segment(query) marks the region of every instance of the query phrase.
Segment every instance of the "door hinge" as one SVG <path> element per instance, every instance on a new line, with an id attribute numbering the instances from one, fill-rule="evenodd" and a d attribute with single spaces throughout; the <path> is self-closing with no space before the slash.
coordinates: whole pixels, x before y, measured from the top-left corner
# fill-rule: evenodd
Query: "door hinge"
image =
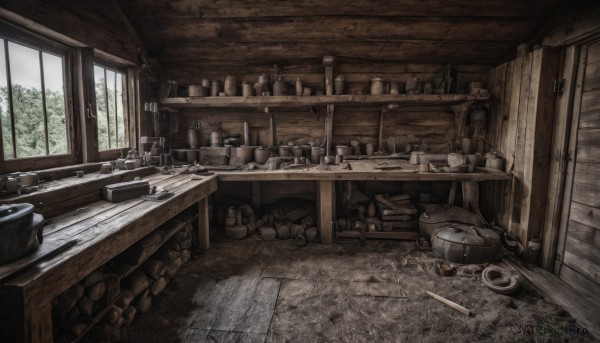
<path id="1" fill-rule="evenodd" d="M 553 92 L 555 93 L 562 94 L 563 91 L 564 79 L 555 79 L 553 82 Z"/>

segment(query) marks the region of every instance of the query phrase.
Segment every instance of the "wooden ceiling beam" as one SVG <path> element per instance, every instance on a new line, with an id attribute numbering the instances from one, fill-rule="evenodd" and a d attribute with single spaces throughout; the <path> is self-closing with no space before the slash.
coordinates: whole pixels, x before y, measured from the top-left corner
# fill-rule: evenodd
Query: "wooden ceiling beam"
<path id="1" fill-rule="evenodd" d="M 193 43 L 181 45 L 155 46 L 146 45 L 146 49 L 163 63 L 168 64 L 195 61 L 212 63 L 217 62 L 227 64 L 233 61 L 246 61 L 250 63 L 257 61 L 264 63 L 283 63 L 292 64 L 302 61 L 310 63 L 316 58 L 325 54 L 329 54 L 349 60 L 360 61 L 369 61 L 377 63 L 391 62 L 440 63 L 452 62 L 461 64 L 472 63 L 492 64 L 506 59 L 513 56 L 516 50 L 514 43 L 496 42 L 466 42 L 462 41 L 444 42 L 417 40 L 408 40 L 400 42 L 310 42 L 288 43 Z"/>
<path id="2" fill-rule="evenodd" d="M 416 16 L 420 17 L 439 16 L 530 17 L 541 17 L 547 15 L 549 10 L 557 6 L 559 0 L 538 0 L 534 1 L 512 0 L 479 1 L 467 0 L 401 0 L 391 2 L 387 0 L 367 0 L 339 1 L 305 0 L 301 1 L 293 0 L 180 0 L 176 1 L 156 0 L 119 0 L 119 4 L 130 17 L 160 18 L 228 18 L 267 17 L 320 16 L 360 16 L 365 15 L 388 16 Z"/>
<path id="3" fill-rule="evenodd" d="M 168 20 L 155 18 L 148 19 L 133 17 L 132 22 L 138 28 L 146 44 L 155 44 L 167 41 L 171 44 L 197 42 L 207 43 L 214 42 L 295 42 L 330 41 L 399 41 L 408 39 L 449 41 L 453 40 L 472 41 L 482 41 L 519 42 L 519 38 L 527 35 L 541 21 L 531 18 L 474 18 L 456 17 L 452 18 L 436 17 L 419 18 L 413 17 L 330 17 L 311 17 L 220 19 L 172 19 Z"/>

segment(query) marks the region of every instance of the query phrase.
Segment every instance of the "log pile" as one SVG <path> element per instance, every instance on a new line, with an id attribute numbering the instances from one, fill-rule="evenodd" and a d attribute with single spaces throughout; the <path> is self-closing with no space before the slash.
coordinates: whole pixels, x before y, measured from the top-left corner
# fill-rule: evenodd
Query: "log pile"
<path id="1" fill-rule="evenodd" d="M 315 242 L 319 237 L 319 230 L 316 225 L 316 207 L 314 203 L 302 200 L 290 199 L 278 202 L 276 206 L 271 206 L 256 223 L 257 230 L 261 237 L 265 241 L 271 241 L 276 238 L 284 240 L 287 239 L 293 239 L 297 245 L 303 246 L 308 242 Z"/>
<path id="2" fill-rule="evenodd" d="M 152 304 L 152 298 L 165 290 L 171 280 L 179 270 L 191 257 L 191 252 L 196 241 L 195 231 L 191 223 L 195 220 L 195 216 L 185 215 L 169 221 L 108 263 L 53 300 L 53 328 L 56 342 L 70 342 L 83 336 L 83 341 L 106 342 L 127 341 L 128 336 L 127 329 L 133 322 L 136 316 L 147 312 Z"/>

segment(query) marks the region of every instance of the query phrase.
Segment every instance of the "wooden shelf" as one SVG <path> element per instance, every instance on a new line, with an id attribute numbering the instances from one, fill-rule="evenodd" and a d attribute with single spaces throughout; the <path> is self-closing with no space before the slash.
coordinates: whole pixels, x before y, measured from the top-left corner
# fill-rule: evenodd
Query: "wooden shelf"
<path id="1" fill-rule="evenodd" d="M 377 231 L 375 232 L 363 232 L 362 234 L 365 238 L 382 239 L 412 240 L 417 240 L 422 235 L 418 232 L 408 231 L 392 231 L 388 232 L 382 231 Z M 336 231 L 336 238 L 361 238 L 361 233 L 357 231 Z"/>
<path id="2" fill-rule="evenodd" d="M 489 101 L 489 95 L 448 94 L 444 95 L 410 95 L 402 94 L 398 95 L 384 94 L 382 95 L 360 95 L 302 96 L 261 96 L 243 97 L 239 96 L 235 97 L 192 97 L 164 98 L 160 100 L 161 105 L 167 109 L 180 108 L 227 108 L 231 107 L 246 108 L 281 107 L 318 106 L 333 105 L 351 106 L 368 105 L 381 105 L 385 106 L 391 104 L 420 106 L 443 105 L 451 105 L 473 101 Z"/>

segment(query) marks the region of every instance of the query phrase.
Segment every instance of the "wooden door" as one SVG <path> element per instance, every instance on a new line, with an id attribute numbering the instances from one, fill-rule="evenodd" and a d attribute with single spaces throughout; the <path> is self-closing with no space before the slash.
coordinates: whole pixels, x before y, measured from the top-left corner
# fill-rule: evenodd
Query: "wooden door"
<path id="1" fill-rule="evenodd" d="M 558 245 L 556 270 L 561 278 L 577 288 L 583 289 L 593 296 L 600 298 L 600 41 L 581 45 L 575 97 L 573 101 L 573 115 L 569 151 L 571 159 L 568 164 L 560 235 Z"/>

